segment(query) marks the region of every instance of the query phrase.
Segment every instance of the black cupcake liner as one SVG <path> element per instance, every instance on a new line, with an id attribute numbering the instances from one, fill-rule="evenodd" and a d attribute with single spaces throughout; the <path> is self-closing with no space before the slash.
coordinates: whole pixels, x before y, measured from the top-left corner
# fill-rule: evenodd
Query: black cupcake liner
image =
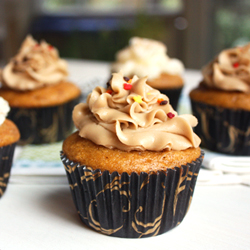
<path id="1" fill-rule="evenodd" d="M 14 122 L 17 126 L 20 132 L 21 136 L 18 144 L 22 145 L 29 144 L 36 144 L 51 143 L 63 140 L 72 133 L 74 126 L 72 119 L 72 112 L 75 105 L 79 103 L 80 97 L 79 97 L 64 104 L 56 106 L 40 108 L 12 108 L 7 117 Z"/>
<path id="2" fill-rule="evenodd" d="M 178 104 L 182 89 L 184 88 L 182 87 L 178 88 L 168 89 L 158 89 L 160 92 L 168 96 L 170 103 L 174 110 L 177 110 Z"/>
<path id="3" fill-rule="evenodd" d="M 16 146 L 16 143 L 15 143 L 1 147 L 0 148 L 0 199 L 6 190 L 10 175 L 10 171 L 11 169 L 14 152 Z"/>
<path id="4" fill-rule="evenodd" d="M 198 125 L 194 129 L 195 133 L 201 138 L 201 146 L 210 150 L 221 153 L 226 154 L 243 156 L 250 155 L 250 112 L 243 110 L 236 110 L 213 106 L 208 104 L 197 102 L 191 100 L 191 103 L 194 116 L 198 119 Z"/>
<path id="5" fill-rule="evenodd" d="M 138 174 L 134 172 L 130 175 L 125 172 L 119 175 L 117 172 L 109 173 L 108 171 L 92 170 L 92 168 L 80 165 L 67 159 L 63 152 L 61 152 L 61 158 L 66 171 L 74 203 L 82 221 L 90 227 L 103 234 L 126 238 L 138 238 L 154 236 L 164 233 L 180 224 L 187 212 L 191 203 L 196 182 L 203 158 L 204 154 L 202 151 L 200 156 L 196 161 L 186 165 L 165 171 Z"/>

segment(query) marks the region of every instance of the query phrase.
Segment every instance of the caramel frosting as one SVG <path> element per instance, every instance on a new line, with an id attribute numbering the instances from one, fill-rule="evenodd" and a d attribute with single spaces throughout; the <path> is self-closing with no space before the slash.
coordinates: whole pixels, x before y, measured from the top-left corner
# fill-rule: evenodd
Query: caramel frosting
<path id="1" fill-rule="evenodd" d="M 202 72 L 204 79 L 203 85 L 204 84 L 209 87 L 214 88 L 230 91 L 250 92 L 250 43 L 242 47 L 238 47 L 222 51 L 213 61 L 203 68 Z"/>
<path id="2" fill-rule="evenodd" d="M 139 151 L 149 150 L 153 151 L 170 150 L 182 150 L 193 147 L 198 147 L 200 143 L 199 137 L 193 132 L 192 127 L 197 126 L 197 119 L 191 115 L 179 115 L 173 109 L 167 96 L 162 94 L 157 90 L 146 84 L 147 77 L 139 78 L 136 76 L 129 80 L 120 73 L 114 73 L 106 89 L 102 87 L 96 87 L 88 96 L 87 103 L 81 103 L 76 106 L 73 111 L 73 120 L 79 131 L 79 135 L 84 138 L 88 139 L 98 145 L 102 145 L 108 148 L 117 148 L 124 151 L 138 150 Z"/>
<path id="3" fill-rule="evenodd" d="M 65 60 L 60 59 L 57 49 L 50 45 L 44 41 L 38 42 L 34 40 L 31 36 L 27 36 L 22 45 L 17 55 L 13 58 L 9 62 L 2 71 L 1 76 L 1 81 L 3 86 L 14 89 L 19 90 L 30 90 L 39 88 L 46 85 L 50 85 L 58 83 L 66 79 L 68 74 L 67 64 Z"/>
<path id="4" fill-rule="evenodd" d="M 4 122 L 8 113 L 10 110 L 10 109 L 9 105 L 7 101 L 1 97 L 0 98 L 0 124 L 1 126 Z"/>
<path id="5" fill-rule="evenodd" d="M 167 57 L 167 47 L 161 42 L 150 39 L 136 37 L 130 38 L 129 46 L 123 49 L 116 54 L 116 62 L 112 64 L 111 68 L 113 72 L 118 72 L 121 70 L 123 71 L 124 75 L 129 76 L 136 75 L 140 77 L 147 76 L 149 80 L 159 77 L 162 73 L 166 73 L 172 75 L 180 75 L 184 72 L 184 67 L 181 61 L 177 59 Z"/>

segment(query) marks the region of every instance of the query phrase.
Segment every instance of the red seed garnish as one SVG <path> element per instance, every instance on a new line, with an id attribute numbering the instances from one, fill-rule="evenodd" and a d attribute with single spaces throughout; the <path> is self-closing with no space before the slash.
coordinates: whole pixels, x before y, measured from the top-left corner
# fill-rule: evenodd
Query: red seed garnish
<path id="1" fill-rule="evenodd" d="M 114 92 L 110 89 L 106 90 L 106 93 L 112 94 Z"/>
<path id="2" fill-rule="evenodd" d="M 37 48 L 41 45 L 38 43 L 37 43 L 33 46 L 36 48 Z"/>
<path id="3" fill-rule="evenodd" d="M 48 48 L 50 50 L 52 50 L 54 47 L 51 45 L 49 45 Z"/>
<path id="4" fill-rule="evenodd" d="M 127 83 L 130 79 L 128 77 L 124 76 L 123 78 Z"/>
<path id="5" fill-rule="evenodd" d="M 124 83 L 123 85 L 125 90 L 130 90 L 132 87 L 132 85 L 130 84 Z"/>
<path id="6" fill-rule="evenodd" d="M 169 119 L 170 118 L 171 119 L 175 117 L 176 116 L 172 113 L 170 111 L 167 115 Z"/>
<path id="7" fill-rule="evenodd" d="M 239 67 L 239 63 L 237 62 L 233 64 L 234 69 L 235 68 L 238 68 Z"/>
<path id="8" fill-rule="evenodd" d="M 160 105 L 165 105 L 169 102 L 166 100 L 164 100 L 160 102 Z"/>

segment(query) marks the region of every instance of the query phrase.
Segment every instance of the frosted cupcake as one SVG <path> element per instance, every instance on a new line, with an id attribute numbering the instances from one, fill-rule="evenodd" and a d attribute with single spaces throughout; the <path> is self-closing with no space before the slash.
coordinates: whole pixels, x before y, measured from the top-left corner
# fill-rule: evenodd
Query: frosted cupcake
<path id="1" fill-rule="evenodd" d="M 10 172 L 12 164 L 13 156 L 17 140 L 18 141 L 20 137 L 20 135 L 18 129 L 13 122 L 7 119 L 6 118 L 7 115 L 10 109 L 10 108 L 7 101 L 5 101 L 1 96 L 0 98 L 0 197 L 3 195 L 6 189 L 10 175 Z"/>
<path id="2" fill-rule="evenodd" d="M 245 46 L 233 48 L 222 51 L 215 59 L 203 68 L 202 73 L 204 78 L 199 87 L 193 90 L 190 94 L 193 112 L 198 119 L 199 123 L 195 130 L 202 140 L 202 147 L 218 152 L 233 155 L 250 155 L 250 146 L 249 142 L 250 138 L 250 88 L 250 43 Z"/>
<path id="3" fill-rule="evenodd" d="M 167 54 L 167 47 L 161 42 L 150 39 L 136 37 L 132 37 L 129 42 L 129 46 L 123 49 L 116 54 L 116 62 L 113 63 L 111 67 L 112 72 L 118 72 L 122 69 L 123 74 L 128 77 L 132 77 L 134 75 L 141 77 L 148 76 L 148 85 L 159 90 L 170 98 L 170 102 L 174 109 L 178 108 L 177 107 L 178 101 L 184 82 L 182 76 L 184 70 L 184 66 L 180 60 L 173 58 L 169 58 Z"/>
<path id="4" fill-rule="evenodd" d="M 135 76 L 127 82 L 121 73 L 114 73 L 109 83 L 108 88 L 98 87 L 88 96 L 87 103 L 80 103 L 74 108 L 73 119 L 78 131 L 69 136 L 64 142 L 61 157 L 66 170 L 74 201 L 81 220 L 89 226 L 102 233 L 119 237 L 136 238 L 154 236 L 165 232 L 179 225 L 189 208 L 192 198 L 198 173 L 202 162 L 203 154 L 199 148 L 200 140 L 191 128 L 197 124 L 196 118 L 191 115 L 178 115 L 169 103 L 168 97 L 146 84 L 146 77 L 142 78 Z"/>
<path id="5" fill-rule="evenodd" d="M 73 123 L 69 122 L 72 110 L 75 104 L 78 103 L 80 95 L 80 89 L 72 83 L 67 80 L 68 70 L 66 61 L 59 57 L 57 49 L 44 41 L 40 43 L 34 40 L 31 36 L 27 36 L 18 53 L 3 69 L 1 73 L 1 80 L 2 86 L 0 89 L 0 95 L 9 102 L 11 109 L 8 117 L 18 126 L 21 134 L 20 144 L 24 144 L 31 143 L 35 144 L 56 142 L 63 139 L 72 132 L 73 127 Z"/>

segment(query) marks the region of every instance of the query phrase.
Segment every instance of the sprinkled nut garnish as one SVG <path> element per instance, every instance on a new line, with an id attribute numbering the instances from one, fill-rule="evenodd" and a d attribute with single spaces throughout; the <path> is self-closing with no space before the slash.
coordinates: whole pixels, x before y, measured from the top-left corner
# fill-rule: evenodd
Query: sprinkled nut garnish
<path id="1" fill-rule="evenodd" d="M 165 105 L 169 102 L 166 100 L 164 100 L 160 102 L 160 105 Z"/>
<path id="2" fill-rule="evenodd" d="M 132 87 L 132 85 L 130 84 L 124 83 L 123 85 L 125 90 L 130 90 Z"/>
<path id="3" fill-rule="evenodd" d="M 112 94 L 114 92 L 110 89 L 106 90 L 106 93 Z"/>
<path id="4" fill-rule="evenodd" d="M 157 101 L 159 104 L 163 101 L 165 100 L 163 98 L 159 98 Z"/>
<path id="5" fill-rule="evenodd" d="M 124 76 L 123 78 L 127 83 L 130 79 L 128 77 Z"/>
<path id="6" fill-rule="evenodd" d="M 169 119 L 170 118 L 171 119 L 175 117 L 176 116 L 172 113 L 170 111 L 167 115 Z"/>
<path id="7" fill-rule="evenodd" d="M 234 69 L 235 68 L 238 68 L 239 67 L 239 63 L 237 62 L 233 64 Z"/>
<path id="8" fill-rule="evenodd" d="M 142 98 L 139 94 L 138 96 L 134 96 L 133 98 L 135 102 L 142 103 Z"/>

